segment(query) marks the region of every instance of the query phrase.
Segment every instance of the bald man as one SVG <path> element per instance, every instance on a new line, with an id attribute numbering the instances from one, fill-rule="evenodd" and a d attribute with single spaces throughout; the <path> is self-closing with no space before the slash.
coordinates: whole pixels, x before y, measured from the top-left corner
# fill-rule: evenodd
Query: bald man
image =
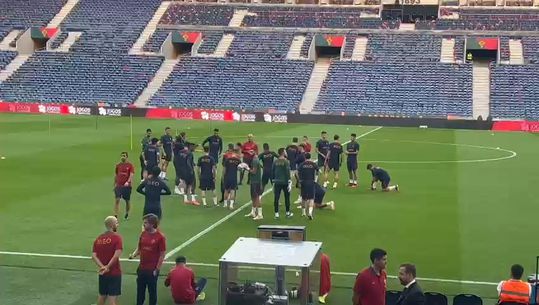
<path id="1" fill-rule="evenodd" d="M 116 305 L 118 297 L 121 295 L 121 269 L 119 259 L 121 255 L 123 247 L 122 237 L 117 232 L 119 225 L 117 218 L 113 216 L 108 216 L 104 222 L 106 231 L 98 236 L 94 242 L 93 247 L 92 259 L 96 264 L 98 268 L 99 278 L 99 291 L 97 303 L 99 305 L 104 305 L 107 300 L 112 305 Z"/>

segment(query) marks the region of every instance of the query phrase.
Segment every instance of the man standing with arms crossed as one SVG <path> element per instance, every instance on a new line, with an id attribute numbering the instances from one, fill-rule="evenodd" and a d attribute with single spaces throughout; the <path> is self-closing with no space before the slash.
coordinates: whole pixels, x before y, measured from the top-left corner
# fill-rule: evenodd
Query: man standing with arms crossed
<path id="1" fill-rule="evenodd" d="M 118 226 L 119 226 L 117 218 L 113 216 L 108 216 L 104 222 L 106 229 L 104 233 L 98 236 L 94 242 L 93 247 L 92 259 L 98 267 L 99 279 L 99 294 L 97 302 L 97 305 L 104 305 L 108 299 L 110 305 L 117 305 L 117 299 L 121 294 L 121 269 L 119 259 L 122 253 L 123 247 L 122 238 L 117 232 Z"/>
<path id="2" fill-rule="evenodd" d="M 114 215 L 118 219 L 119 211 L 119 205 L 122 198 L 126 201 L 126 212 L 123 219 L 128 220 L 131 205 L 130 204 L 130 200 L 132 189 L 132 181 L 134 174 L 134 167 L 128 160 L 128 152 L 121 152 L 121 162 L 116 165 L 115 171 L 114 194 L 115 192 Z"/>
<path id="3" fill-rule="evenodd" d="M 366 268 L 357 275 L 353 291 L 353 305 L 385 305 L 385 299 L 387 283 L 387 275 L 385 270 L 387 263 L 387 251 L 377 248 L 376 248 L 370 251 L 370 258 L 372 265 Z"/>
<path id="4" fill-rule="evenodd" d="M 279 201 L 281 192 L 284 192 L 286 213 L 286 217 L 289 218 L 293 216 L 293 214 L 290 210 L 290 193 L 292 184 L 291 180 L 290 167 L 289 162 L 286 157 L 285 148 L 279 148 L 278 152 L 279 158 L 274 162 L 272 172 L 273 179 L 274 185 L 274 206 L 275 218 L 278 219 L 279 217 Z"/>
<path id="5" fill-rule="evenodd" d="M 135 250 L 129 257 L 129 260 L 140 256 L 140 262 L 137 271 L 137 305 L 143 305 L 145 300 L 146 289 L 148 290 L 149 298 L 149 305 L 157 305 L 157 283 L 160 269 L 164 260 L 166 248 L 166 240 L 164 235 L 158 230 L 159 220 L 156 214 L 148 214 L 143 217 L 143 226 L 144 230 L 141 234 L 139 239 L 138 246 Z"/>

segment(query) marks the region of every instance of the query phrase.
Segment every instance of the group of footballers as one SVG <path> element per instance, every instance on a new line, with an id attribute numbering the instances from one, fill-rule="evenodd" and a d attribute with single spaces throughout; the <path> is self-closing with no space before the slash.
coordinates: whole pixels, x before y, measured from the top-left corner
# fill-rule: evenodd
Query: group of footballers
<path id="1" fill-rule="evenodd" d="M 173 138 L 171 128 L 167 127 L 160 139 L 153 137 L 151 128 L 146 130 L 146 134 L 141 141 L 142 150 L 140 155 L 141 183 L 136 191 L 146 196 L 144 214 L 152 213 L 161 217 L 160 196 L 172 194 L 166 182 L 169 165 L 172 160 L 176 176 L 174 193 L 183 195 L 185 204 L 200 205 L 196 198 L 195 189 L 198 175 L 198 186 L 201 192 L 202 205 L 207 206 L 207 196 L 209 192 L 215 206 L 222 204 L 224 208 L 234 209 L 236 194 L 239 185 L 242 185 L 246 174 L 252 202 L 251 212 L 245 216 L 258 220 L 263 219 L 261 198 L 268 183 L 273 183 L 275 218 L 279 218 L 279 200 L 283 192 L 287 217 L 293 216 L 290 206 L 290 194 L 293 184 L 300 189 L 300 194 L 295 202 L 302 211 L 302 215 L 312 220 L 314 207 L 335 209 L 335 202 L 322 203 L 329 182 L 329 176 L 333 173 L 333 189 L 338 187 L 339 173 L 344 157 L 349 175 L 349 186 L 354 188 L 358 187 L 357 171 L 360 146 L 356 134 L 352 134 L 349 141 L 341 143 L 339 135 L 333 135 L 333 142 L 329 142 L 327 132 L 322 131 L 321 136 L 313 148 L 306 135 L 300 144 L 297 137 L 292 137 L 292 143 L 275 151 L 271 151 L 269 143 L 263 143 L 261 153 L 252 134 L 248 134 L 246 143 L 228 144 L 227 150 L 223 152 L 223 142 L 218 129 L 214 129 L 214 134 L 208 137 L 201 143 L 203 154 L 195 161 L 194 153 L 198 145 L 188 141 L 185 131 Z M 129 218 L 131 188 L 135 168 L 128 161 L 128 152 L 121 152 L 121 161 L 116 167 L 114 212 L 117 218 L 119 211 L 119 203 L 122 198 L 127 202 L 125 219 Z M 371 190 L 375 190 L 377 181 L 381 183 L 384 191 L 398 191 L 398 185 L 391 186 L 389 174 L 382 168 L 369 164 L 366 168 L 372 172 Z M 220 160 L 223 168 L 222 179 L 220 180 L 221 200 L 217 200 L 216 188 L 217 166 Z"/>

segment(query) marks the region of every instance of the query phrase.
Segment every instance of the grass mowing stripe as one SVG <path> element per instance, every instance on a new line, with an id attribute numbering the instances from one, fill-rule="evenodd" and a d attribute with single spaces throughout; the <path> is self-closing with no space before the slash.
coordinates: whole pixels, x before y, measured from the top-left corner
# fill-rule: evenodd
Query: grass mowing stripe
<path id="1" fill-rule="evenodd" d="M 34 253 L 20 252 L 0 251 L 0 255 L 27 256 L 38 257 L 59 258 L 76 259 L 87 260 L 91 260 L 91 257 L 87 256 L 73 255 L 56 254 Z M 462 284 L 486 285 L 491 286 L 498 285 L 498 283 L 492 282 L 481 281 L 463 280 L 447 279 L 433 278 L 424 278 L 418 277 L 418 280 L 436 282 L 455 283 Z M 189 262 L 190 265 L 196 266 L 211 267 L 218 268 L 219 264 L 205 263 Z M 342 272 L 331 272 L 332 275 L 349 276 L 356 276 L 358 273 Z M 245 266 L 241 268 L 247 269 L 264 270 L 274 270 L 274 268 L 260 267 L 255 267 Z M 139 259 L 131 259 L 121 258 L 120 261 L 125 262 L 139 262 Z M 163 263 L 172 265 L 176 262 L 170 261 L 166 261 Z M 393 275 L 388 275 L 388 278 L 396 279 L 398 277 Z M 297 271 L 295 270 L 289 270 L 292 271 Z"/>
<path id="2" fill-rule="evenodd" d="M 222 218 L 208 227 L 192 237 L 186 241 L 170 251 L 165 255 L 165 259 L 167 259 L 174 255 L 182 249 L 186 247 L 218 226 L 240 212 L 246 207 L 252 204 L 252 200 L 251 200 L 241 206 L 231 213 Z M 274 188 L 270 188 L 262 193 L 261 198 L 271 192 Z"/>
<path id="3" fill-rule="evenodd" d="M 201 237 L 205 235 L 224 222 L 237 214 L 242 210 L 253 203 L 251 199 L 250 201 L 244 204 L 234 211 L 216 222 L 197 234 L 178 246 L 170 251 L 165 255 L 165 259 L 169 259 L 169 258 L 177 253 L 197 240 Z M 361 138 L 370 134 L 382 128 L 382 125 L 369 131 L 357 136 L 357 138 Z M 260 198 L 262 198 L 273 190 L 273 188 L 271 188 L 266 191 L 264 191 Z M 351 141 L 346 141 L 343 145 L 347 143 Z"/>

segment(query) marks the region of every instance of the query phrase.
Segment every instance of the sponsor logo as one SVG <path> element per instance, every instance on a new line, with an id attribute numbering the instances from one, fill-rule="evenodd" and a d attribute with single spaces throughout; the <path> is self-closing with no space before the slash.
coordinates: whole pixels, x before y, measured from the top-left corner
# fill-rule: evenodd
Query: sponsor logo
<path id="1" fill-rule="evenodd" d="M 99 107 L 98 110 L 99 115 L 106 116 L 121 116 L 121 109 L 117 108 L 109 108 Z"/>
<path id="2" fill-rule="evenodd" d="M 39 113 L 46 113 L 46 106 L 40 104 L 39 106 L 38 104 L 38 109 Z"/>
<path id="3" fill-rule="evenodd" d="M 275 115 L 267 114 L 268 113 L 264 114 L 264 121 L 269 123 L 273 122 L 278 123 L 286 123 L 288 122 L 288 118 L 286 114 L 273 114 Z"/>
<path id="4" fill-rule="evenodd" d="M 91 108 L 87 107 L 76 107 L 76 114 L 79 115 L 91 115 Z"/>
<path id="5" fill-rule="evenodd" d="M 241 114 L 241 121 L 246 122 L 255 122 L 256 120 L 256 115 L 254 114 Z"/>
<path id="6" fill-rule="evenodd" d="M 210 114 L 207 112 L 206 111 L 202 111 L 201 114 L 201 118 L 204 120 L 209 120 L 210 118 Z"/>
<path id="7" fill-rule="evenodd" d="M 236 112 L 233 112 L 232 115 L 233 120 L 236 121 L 240 121 L 240 120 L 242 116 L 240 116 L 240 114 Z"/>
<path id="8" fill-rule="evenodd" d="M 176 111 L 176 119 L 193 119 L 193 112 L 188 110 L 178 110 L 180 111 Z"/>
<path id="9" fill-rule="evenodd" d="M 60 114 L 61 112 L 61 106 L 51 105 L 40 105 L 42 104 L 38 105 L 38 112 L 41 113 Z"/>
<path id="10" fill-rule="evenodd" d="M 216 112 L 210 112 L 209 117 L 210 120 L 215 121 L 224 121 L 225 117 L 224 113 Z"/>
<path id="11" fill-rule="evenodd" d="M 26 104 L 10 104 L 10 110 L 11 112 L 24 113 L 31 113 L 32 111 L 31 106 Z"/>

